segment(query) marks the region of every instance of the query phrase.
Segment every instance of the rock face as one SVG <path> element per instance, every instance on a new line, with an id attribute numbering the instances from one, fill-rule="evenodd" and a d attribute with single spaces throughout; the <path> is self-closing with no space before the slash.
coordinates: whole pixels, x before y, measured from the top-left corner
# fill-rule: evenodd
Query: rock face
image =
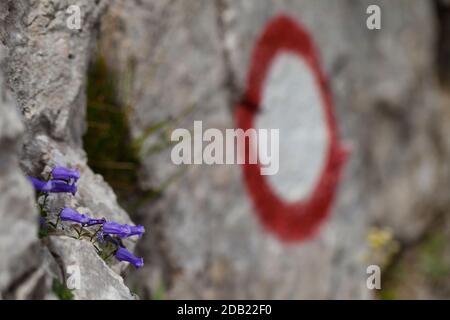
<path id="1" fill-rule="evenodd" d="M 139 250 L 151 261 L 137 278 L 153 291 L 165 285 L 169 297 L 230 298 L 365 298 L 371 296 L 366 287 L 367 248 L 365 244 L 369 226 L 373 224 L 392 229 L 395 237 L 405 242 L 416 240 L 437 213 L 448 204 L 448 160 L 441 152 L 446 152 L 442 107 L 434 72 L 435 38 L 433 4 L 422 1 L 377 2 L 382 9 L 382 30 L 367 30 L 366 25 L 366 10 L 372 1 L 227 1 L 149 1 L 113 1 L 102 21 L 101 50 L 112 68 L 118 68 L 122 75 L 132 74 L 131 86 L 121 93 L 126 105 L 132 106 L 131 123 L 135 139 L 145 138 L 141 152 L 143 167 L 141 186 L 163 190 L 161 197 L 140 208 L 141 219 L 150 231 Z M 265 230 L 256 215 L 245 189 L 239 166 L 187 166 L 184 171 L 170 162 L 170 147 L 155 149 L 155 145 L 167 143 L 164 132 L 177 128 L 193 129 L 193 120 L 202 120 L 204 128 L 235 128 L 233 113 L 247 86 L 246 80 L 253 48 L 264 27 L 278 14 L 288 14 L 309 31 L 319 51 L 322 68 L 329 81 L 340 133 L 346 143 L 352 146 L 352 156 L 346 166 L 332 210 L 331 217 L 311 241 L 287 245 Z M 263 121 L 287 130 L 282 140 L 299 141 L 290 127 L 289 117 L 271 113 Z M 297 165 L 291 161 L 284 168 L 288 187 L 300 183 Z M 293 157 L 318 150 L 302 144 L 289 146 Z M 282 93 L 286 84 L 282 73 L 274 91 Z M 149 136 L 147 129 L 162 123 L 162 129 Z M 279 105 L 290 103 L 286 96 Z"/>
<path id="2" fill-rule="evenodd" d="M 142 270 L 130 274 L 127 283 L 148 298 L 162 291 L 170 298 L 264 298 L 289 299 L 318 298 L 372 298 L 366 286 L 366 266 L 377 262 L 365 241 L 372 225 L 390 229 L 394 238 L 407 245 L 420 238 L 436 216 L 449 208 L 450 154 L 448 97 L 441 93 L 435 68 L 436 29 L 433 3 L 419 0 L 377 1 L 382 13 L 381 30 L 368 30 L 366 9 L 374 1 L 284 0 L 160 0 L 3 0 L 0 4 L 1 69 L 0 74 L 0 255 L 0 292 L 3 297 L 56 299 L 55 280 L 66 284 L 76 266 L 80 273 L 80 287 L 72 292 L 75 299 L 135 299 L 119 274 L 124 271 L 124 264 L 107 265 L 88 242 L 75 240 L 64 234 L 38 240 L 34 195 L 24 175 L 45 177 L 54 164 L 79 168 L 81 175 L 77 196 L 53 195 L 48 201 L 53 217 L 63 205 L 79 209 L 92 216 L 132 224 L 129 215 L 119 206 L 115 193 L 104 179 L 89 168 L 82 141 L 86 126 L 86 79 L 89 60 L 99 54 L 119 76 L 116 90 L 129 115 L 130 133 L 137 143 L 141 164 L 137 183 L 143 193 L 153 191 L 157 198 L 141 198 L 134 217 L 148 229 L 137 249 L 147 262 Z M 177 166 L 172 163 L 170 133 L 177 128 L 193 129 L 194 121 L 201 120 L 204 129 L 215 128 L 221 132 L 237 126 L 237 113 L 258 110 L 253 123 L 259 128 L 280 129 L 280 172 L 267 178 L 277 195 L 288 203 L 311 195 L 327 157 L 331 129 L 320 88 L 330 92 L 339 143 L 351 146 L 351 154 L 339 179 L 334 199 L 313 236 L 286 242 L 276 230 L 289 228 L 289 222 L 280 220 L 270 228 L 262 222 L 261 203 L 252 201 L 241 165 L 199 165 Z M 265 29 L 279 15 L 287 16 L 312 39 L 324 79 L 310 72 L 315 56 L 297 57 L 290 51 L 275 60 L 257 102 L 252 88 L 260 77 L 249 78 L 250 67 L 264 65 L 252 55 Z M 67 24 L 69 5 L 80 7 L 81 29 L 70 29 Z M 272 42 L 291 37 L 280 32 Z M 136 243 L 129 241 L 126 246 L 132 250 Z M 99 30 L 98 49 L 95 41 Z"/>
<path id="3" fill-rule="evenodd" d="M 129 300 L 133 298 L 129 290 L 125 285 L 122 278 L 110 269 L 102 259 L 98 255 L 95 251 L 91 243 L 87 241 L 80 241 L 67 237 L 52 237 L 50 239 L 49 248 L 53 255 L 64 264 L 64 269 L 67 270 L 76 265 L 76 271 L 80 276 L 78 284 L 74 283 L 80 288 L 74 291 L 75 299 Z"/>
<path id="4" fill-rule="evenodd" d="M 0 192 L 0 217 L 2 222 L 0 226 L 0 251 L 3 257 L 0 262 L 0 292 L 14 289 L 14 282 L 37 264 L 37 257 L 33 252 L 33 243 L 37 241 L 37 224 L 36 211 L 32 199 L 33 191 L 20 170 L 18 157 L 20 146 L 19 142 L 24 130 L 23 126 L 15 107 L 15 103 L 5 84 L 3 75 L 0 71 L 0 144 L 2 152 L 0 154 Z M 0 60 L 3 60 L 4 50 L 0 48 Z"/>
<path id="5" fill-rule="evenodd" d="M 67 280 L 66 266 L 76 262 L 80 265 L 82 279 L 81 288 L 74 291 L 74 297 L 78 299 L 131 299 L 132 296 L 123 283 L 120 276 L 104 263 L 87 244 L 62 237 L 54 237 L 50 242 L 50 251 L 46 249 L 48 242 L 39 243 L 37 239 L 37 218 L 31 186 L 26 181 L 18 166 L 18 159 L 24 173 L 40 178 L 47 177 L 51 166 L 60 165 L 79 169 L 82 177 L 78 183 L 78 192 L 76 197 L 65 195 L 50 196 L 48 202 L 51 215 L 55 215 L 64 205 L 79 209 L 93 217 L 101 217 L 121 223 L 132 223 L 127 213 L 118 205 L 115 194 L 101 176 L 95 175 L 87 165 L 86 156 L 82 148 L 82 135 L 85 130 L 85 97 L 87 65 L 90 56 L 92 39 L 95 34 L 95 25 L 107 1 L 60 1 L 46 0 L 42 1 L 3 1 L 0 6 L 2 14 L 0 25 L 2 40 L 7 52 L 2 71 L 6 76 L 0 80 L 6 79 L 14 94 L 16 110 L 11 110 L 13 104 L 2 88 L 1 131 L 1 188 L 6 190 L 1 195 L 1 214 L 4 219 L 1 251 L 12 255 L 2 259 L 0 288 L 10 298 L 56 298 L 51 291 L 52 279 L 57 279 L 63 283 Z M 70 4 L 79 6 L 81 14 L 81 30 L 72 30 L 67 25 L 68 15 L 66 11 Z M 14 283 L 15 278 L 26 267 L 31 275 L 26 283 Z M 112 267 L 118 272 L 122 272 L 125 266 L 121 263 Z M 127 246 L 131 251 L 134 246 L 134 241 L 127 241 Z M 25 131 L 20 152 L 19 136 Z M 26 252 L 32 244 L 37 250 Z M 22 115 L 23 126 L 17 114 L 18 110 Z"/>

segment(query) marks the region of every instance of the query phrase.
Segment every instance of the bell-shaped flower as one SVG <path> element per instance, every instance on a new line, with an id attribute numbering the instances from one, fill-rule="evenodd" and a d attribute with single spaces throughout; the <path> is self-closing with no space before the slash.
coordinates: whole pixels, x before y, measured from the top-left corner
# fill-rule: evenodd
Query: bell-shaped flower
<path id="1" fill-rule="evenodd" d="M 145 232 L 145 228 L 142 226 L 132 226 L 125 224 L 121 224 L 114 222 L 105 222 L 103 225 L 103 231 L 105 234 L 116 235 L 121 238 L 129 237 L 135 235 L 141 236 Z"/>
<path id="2" fill-rule="evenodd" d="M 29 181 L 31 182 L 34 187 L 36 191 L 44 193 L 70 193 L 74 195 L 75 195 L 77 191 L 77 187 L 73 184 L 69 184 L 65 181 L 61 180 L 55 180 L 43 181 L 33 177 L 28 177 Z"/>
<path id="3" fill-rule="evenodd" d="M 119 247 L 116 252 L 115 255 L 116 259 L 120 261 L 125 261 L 130 263 L 136 267 L 137 268 L 143 267 L 144 263 L 143 258 L 139 257 L 137 257 L 125 248 L 123 247 Z"/>
<path id="4" fill-rule="evenodd" d="M 60 215 L 60 219 L 63 221 L 70 221 L 79 223 L 83 225 L 84 225 L 88 224 L 91 219 L 87 215 L 83 214 L 81 214 L 78 212 L 70 208 L 65 208 L 61 211 Z"/>
<path id="5" fill-rule="evenodd" d="M 58 180 L 62 180 L 70 182 L 72 181 L 75 182 L 80 178 L 80 173 L 79 171 L 75 169 L 70 169 L 65 167 L 59 166 L 55 166 L 57 167 L 54 167 L 51 173 L 53 179 Z"/>

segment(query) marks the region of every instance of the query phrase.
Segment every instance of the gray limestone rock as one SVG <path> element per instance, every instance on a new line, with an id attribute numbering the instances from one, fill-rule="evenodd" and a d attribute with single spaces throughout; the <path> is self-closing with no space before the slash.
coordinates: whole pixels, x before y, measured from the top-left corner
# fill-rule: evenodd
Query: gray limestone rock
<path id="1" fill-rule="evenodd" d="M 0 121 L 1 172 L 0 187 L 5 190 L 0 199 L 0 213 L 2 217 L 5 239 L 0 245 L 0 251 L 11 253 L 11 257 L 1 260 L 0 289 L 10 288 L 16 298 L 54 298 L 51 289 L 52 279 L 60 278 L 45 267 L 52 259 L 45 251 L 45 241 L 41 250 L 27 252 L 28 257 L 23 257 L 24 253 L 31 245 L 40 246 L 37 240 L 38 215 L 35 208 L 31 187 L 19 169 L 19 163 L 25 173 L 41 179 L 47 178 L 52 166 L 59 165 L 80 169 L 82 178 L 78 181 L 78 195 L 51 195 L 47 204 L 51 218 L 56 219 L 56 214 L 65 206 L 71 207 L 98 218 L 103 217 L 119 223 L 132 223 L 127 213 L 118 205 L 116 196 L 108 184 L 88 167 L 85 153 L 82 148 L 82 136 L 86 128 L 85 120 L 87 68 L 97 23 L 107 1 L 73 0 L 2 1 L 0 21 L 1 39 L 7 54 L 2 67 L 1 88 L 4 78 L 13 93 L 16 110 L 12 110 L 11 102 L 2 107 Z M 126 268 L 126 263 L 117 263 L 111 268 L 101 261 L 93 249 L 83 242 L 58 237 L 51 240 L 52 254 L 58 254 L 57 262 L 62 269 L 58 272 L 64 274 L 66 265 L 77 262 L 83 268 L 83 277 L 90 282 L 74 295 L 77 299 L 126 299 L 132 297 L 119 274 Z M 71 4 L 79 6 L 81 14 L 81 29 L 72 29 L 67 25 L 70 14 L 67 10 Z M 34 268 L 22 283 L 13 284 L 15 275 L 25 268 Z M 126 240 L 126 245 L 132 251 L 135 244 L 135 240 Z M 21 112 L 23 124 L 17 115 L 17 111 Z M 2 88 L 1 95 L 4 101 L 5 92 Z M 22 141 L 17 139 L 25 131 Z M 68 224 L 65 233 L 70 234 Z M 34 265 L 28 262 L 32 258 Z"/>
<path id="2" fill-rule="evenodd" d="M 98 255 L 95 251 L 92 243 L 85 241 L 81 241 L 67 237 L 62 237 L 50 236 L 48 246 L 50 251 L 60 265 L 64 273 L 65 280 L 72 277 L 74 290 L 72 291 L 75 299 L 94 300 L 130 300 L 135 298 L 130 291 L 125 285 L 122 278 L 114 272 L 111 269 Z"/>
<path id="3" fill-rule="evenodd" d="M 53 236 L 41 242 L 37 238 L 37 214 L 30 185 L 23 174 L 45 177 L 53 165 L 76 166 L 82 173 L 77 196 L 50 196 L 48 205 L 53 218 L 62 206 L 70 206 L 95 217 L 102 217 L 122 223 L 132 223 L 127 213 L 121 208 L 111 187 L 89 168 L 81 140 L 86 127 L 86 79 L 89 60 L 99 53 L 119 76 L 117 89 L 124 106 L 129 106 L 131 136 L 138 142 L 141 164 L 138 184 L 142 191 L 157 191 L 158 198 L 142 200 L 136 216 L 148 230 L 137 249 L 147 262 L 143 270 L 130 274 L 129 283 L 150 295 L 162 288 L 169 298 L 370 298 L 371 294 L 366 287 L 366 267 L 371 261 L 366 239 L 371 224 L 390 229 L 394 237 L 407 244 L 420 238 L 438 214 L 450 206 L 448 194 L 450 180 L 447 96 L 442 95 L 435 68 L 436 28 L 432 2 L 418 0 L 376 1 L 382 11 L 382 30 L 366 29 L 366 7 L 374 1 L 282 0 L 160 0 L 8 0 L 0 2 L 0 35 L 2 55 L 6 57 L 0 73 L 0 254 L 0 292 L 4 297 L 56 299 L 51 289 L 53 279 L 68 281 L 68 267 L 78 265 L 81 272 L 81 288 L 74 291 L 76 299 L 134 299 L 121 277 L 125 264 L 110 267 L 98 256 L 90 243 L 65 236 Z M 262 225 L 246 189 L 241 167 L 237 165 L 199 165 L 175 166 L 171 160 L 170 133 L 177 128 L 192 130 L 194 120 L 202 120 L 204 128 L 217 128 L 222 132 L 236 126 L 235 105 L 244 98 L 252 51 L 260 35 L 271 20 L 281 14 L 288 14 L 310 34 L 317 48 L 320 62 L 331 92 L 339 133 L 344 143 L 352 146 L 352 154 L 344 170 L 330 216 L 310 240 L 296 243 L 285 243 Z M 254 120 L 258 128 L 280 128 L 280 174 L 267 178 L 280 197 L 295 200 L 311 192 L 325 158 L 327 135 L 320 97 L 307 63 L 286 53 L 274 64 L 265 83 L 260 112 Z M 67 7 L 78 4 L 82 12 L 81 29 L 73 30 L 67 26 Z M 127 248 L 134 249 L 135 241 L 126 241 Z M 95 41 L 99 30 L 98 51 Z"/>
<path id="4" fill-rule="evenodd" d="M 37 239 L 37 214 L 33 200 L 34 193 L 19 166 L 19 158 L 20 142 L 24 129 L 20 118 L 15 108 L 15 102 L 5 84 L 4 79 L 4 74 L 0 71 L 0 178 L 0 218 L 2 222 L 0 226 L 0 251 L 2 255 L 0 262 L 0 292 L 10 290 L 18 279 L 37 266 L 37 258 L 33 249 L 33 244 Z M 0 60 L 3 64 L 4 49 L 0 47 Z"/>

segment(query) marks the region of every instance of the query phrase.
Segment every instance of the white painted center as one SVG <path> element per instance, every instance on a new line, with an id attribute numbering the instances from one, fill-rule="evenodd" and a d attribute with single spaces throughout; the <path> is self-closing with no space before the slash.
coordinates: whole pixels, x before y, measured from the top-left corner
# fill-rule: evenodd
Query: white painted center
<path id="1" fill-rule="evenodd" d="M 265 176 L 278 195 L 288 201 L 297 201 L 305 198 L 312 192 L 319 178 L 324 166 L 328 147 L 328 135 L 325 114 L 319 89 L 316 83 L 312 71 L 300 57 L 287 52 L 278 55 L 272 65 L 265 83 L 262 99 L 261 112 L 255 119 L 255 128 L 268 129 L 280 129 L 279 170 L 277 174 Z"/>

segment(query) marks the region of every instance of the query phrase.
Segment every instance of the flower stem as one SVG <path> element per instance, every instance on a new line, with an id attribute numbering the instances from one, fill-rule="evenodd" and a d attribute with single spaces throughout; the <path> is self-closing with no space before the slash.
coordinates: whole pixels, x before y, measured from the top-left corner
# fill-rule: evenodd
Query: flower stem
<path id="1" fill-rule="evenodd" d="M 40 215 L 43 217 L 47 217 L 48 214 L 47 213 L 45 210 L 45 206 L 47 201 L 48 195 L 49 194 L 45 194 L 44 198 L 43 199 L 42 203 L 39 203 L 39 200 L 38 203 L 40 211 Z M 41 192 L 38 197 L 39 199 L 42 195 L 42 194 Z"/>
<path id="2" fill-rule="evenodd" d="M 104 258 L 105 262 L 106 261 L 114 254 L 116 250 L 113 250 L 109 255 Z"/>
<path id="3" fill-rule="evenodd" d="M 101 252 L 101 251 L 95 244 L 93 245 L 98 255 L 99 254 L 100 256 Z"/>
<path id="4" fill-rule="evenodd" d="M 57 217 L 57 219 L 55 225 L 55 230 L 57 230 L 58 225 L 60 221 L 60 218 L 61 212 L 60 212 Z"/>
<path id="5" fill-rule="evenodd" d="M 81 225 L 80 230 L 78 234 L 78 239 L 82 238 L 81 237 L 82 232 L 84 228 L 84 225 Z"/>
<path id="6" fill-rule="evenodd" d="M 102 226 L 100 226 L 91 237 L 90 239 L 91 243 L 95 237 L 96 237 L 98 233 L 102 228 Z"/>

